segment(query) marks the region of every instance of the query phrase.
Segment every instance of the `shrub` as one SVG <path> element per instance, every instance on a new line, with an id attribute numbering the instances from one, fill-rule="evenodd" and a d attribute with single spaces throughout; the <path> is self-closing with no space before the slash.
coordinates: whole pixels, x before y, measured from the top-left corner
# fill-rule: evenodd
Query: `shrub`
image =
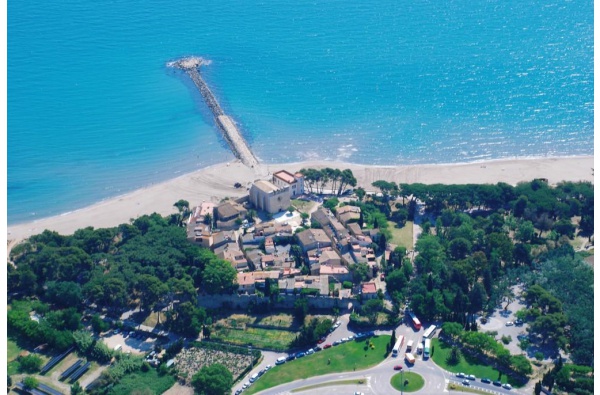
<path id="1" fill-rule="evenodd" d="M 42 359 L 38 356 L 33 354 L 26 356 L 19 358 L 19 371 L 27 373 L 33 373 L 39 371 L 43 363 Z"/>
<path id="2" fill-rule="evenodd" d="M 511 336 L 507 336 L 503 335 L 501 338 L 501 340 L 505 345 L 509 344 L 512 340 L 512 337 Z"/>

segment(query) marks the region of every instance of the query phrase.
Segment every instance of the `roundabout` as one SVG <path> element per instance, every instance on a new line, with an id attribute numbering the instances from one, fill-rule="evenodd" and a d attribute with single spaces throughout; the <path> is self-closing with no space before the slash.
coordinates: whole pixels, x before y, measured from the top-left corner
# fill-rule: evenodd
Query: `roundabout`
<path id="1" fill-rule="evenodd" d="M 419 390 L 424 387 L 425 383 L 424 378 L 420 375 L 416 373 L 412 372 L 401 372 L 393 375 L 390 382 L 392 387 L 401 392 L 415 392 Z"/>

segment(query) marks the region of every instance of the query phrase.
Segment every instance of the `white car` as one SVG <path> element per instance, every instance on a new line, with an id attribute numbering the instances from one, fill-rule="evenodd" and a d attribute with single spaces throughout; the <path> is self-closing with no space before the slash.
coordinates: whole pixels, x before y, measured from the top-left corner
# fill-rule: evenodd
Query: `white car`
<path id="1" fill-rule="evenodd" d="M 505 325 L 508 326 L 512 326 L 515 324 L 511 321 L 507 321 Z"/>
<path id="2" fill-rule="evenodd" d="M 512 386 L 510 384 L 506 383 L 502 385 L 502 387 L 508 390 L 511 390 L 512 388 Z"/>
<path id="3" fill-rule="evenodd" d="M 265 372 L 272 368 L 272 365 L 268 364 L 269 365 L 265 366 L 264 371 L 265 369 Z"/>
<path id="4" fill-rule="evenodd" d="M 337 329 L 341 324 L 341 323 L 342 322 L 338 321 L 332 326 Z"/>

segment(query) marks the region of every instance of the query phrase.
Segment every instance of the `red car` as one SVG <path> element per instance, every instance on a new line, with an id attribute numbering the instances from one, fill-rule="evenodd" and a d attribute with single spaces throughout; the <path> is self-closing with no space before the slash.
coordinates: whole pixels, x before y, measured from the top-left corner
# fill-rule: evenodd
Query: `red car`
<path id="1" fill-rule="evenodd" d="M 323 343 L 325 340 L 325 338 L 321 338 L 316 342 L 319 344 Z"/>
<path id="2" fill-rule="evenodd" d="M 323 349 L 327 349 L 333 346 L 330 344 L 325 344 L 323 347 Z"/>
<path id="3" fill-rule="evenodd" d="M 394 370 L 401 370 L 403 369 L 401 365 L 395 365 L 394 368 Z"/>

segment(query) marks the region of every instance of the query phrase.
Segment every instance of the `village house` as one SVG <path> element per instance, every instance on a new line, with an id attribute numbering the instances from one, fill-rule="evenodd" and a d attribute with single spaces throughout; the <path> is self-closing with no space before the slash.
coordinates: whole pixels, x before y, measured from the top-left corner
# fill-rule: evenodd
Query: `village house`
<path id="1" fill-rule="evenodd" d="M 232 244 L 238 246 L 237 239 L 238 241 L 238 233 L 232 229 L 227 231 L 223 231 L 212 233 L 211 237 L 212 237 L 211 249 L 216 253 L 218 253 L 216 250 L 228 244 Z"/>
<path id="2" fill-rule="evenodd" d="M 332 242 L 323 230 L 319 229 L 307 229 L 297 234 L 298 242 L 300 246 L 305 253 L 313 249 L 317 249 L 331 246 Z"/>
<path id="3" fill-rule="evenodd" d="M 250 250 L 246 250 L 244 251 L 247 261 L 249 265 L 252 270 L 260 270 L 263 268 L 262 265 L 262 259 L 263 255 L 264 255 L 262 251 L 258 249 L 254 249 Z"/>
<path id="4" fill-rule="evenodd" d="M 230 230 L 239 228 L 239 221 L 243 220 L 247 214 L 247 210 L 240 204 L 234 201 L 228 201 L 221 204 L 215 208 L 215 211 L 217 227 L 222 230 Z"/>
<path id="5" fill-rule="evenodd" d="M 237 274 L 238 293 L 242 293 L 255 294 L 255 282 L 253 277 L 252 272 L 243 272 Z"/>
<path id="6" fill-rule="evenodd" d="M 248 263 L 246 258 L 243 252 L 237 248 L 225 248 L 217 254 L 218 258 L 225 260 L 231 263 L 234 268 L 239 272 L 241 272 L 249 269 Z"/>
<path id="7" fill-rule="evenodd" d="M 323 207 L 319 207 L 316 211 L 311 214 L 311 220 L 313 220 L 317 222 L 322 228 L 325 228 L 329 226 L 331 217 L 329 210 Z"/>
<path id="8" fill-rule="evenodd" d="M 336 210 L 336 217 L 342 224 L 347 225 L 351 221 L 356 221 L 360 218 L 360 214 L 361 210 L 358 206 L 347 205 L 342 207 L 341 207 Z"/>
<path id="9" fill-rule="evenodd" d="M 346 226 L 351 235 L 355 237 L 362 236 L 363 234 L 362 230 L 359 224 L 357 223 L 350 223 L 346 225 Z"/>
<path id="10" fill-rule="evenodd" d="M 369 282 L 367 283 L 363 283 L 361 288 L 362 300 L 368 300 L 377 298 L 377 288 L 375 283 L 373 282 Z"/>
<path id="11" fill-rule="evenodd" d="M 268 254 L 274 253 L 275 251 L 275 245 L 272 237 L 268 236 L 270 237 L 266 237 L 265 242 L 265 252 Z"/>
<path id="12" fill-rule="evenodd" d="M 352 276 L 349 272 L 348 268 L 344 266 L 340 266 L 320 265 L 319 272 L 320 275 L 327 275 L 335 279 L 340 282 L 347 281 L 352 281 Z"/>
<path id="13" fill-rule="evenodd" d="M 304 194 L 304 179 L 302 173 L 297 173 L 293 174 L 285 170 L 281 170 L 274 173 L 272 177 L 272 183 L 278 187 L 289 187 L 291 197 L 293 198 L 298 196 Z"/>
<path id="14" fill-rule="evenodd" d="M 252 185 L 249 192 L 249 201 L 253 204 L 256 209 L 264 211 L 271 214 L 287 210 L 291 203 L 290 196 L 290 190 L 289 186 L 279 187 L 268 181 L 263 180 L 259 180 Z"/>

